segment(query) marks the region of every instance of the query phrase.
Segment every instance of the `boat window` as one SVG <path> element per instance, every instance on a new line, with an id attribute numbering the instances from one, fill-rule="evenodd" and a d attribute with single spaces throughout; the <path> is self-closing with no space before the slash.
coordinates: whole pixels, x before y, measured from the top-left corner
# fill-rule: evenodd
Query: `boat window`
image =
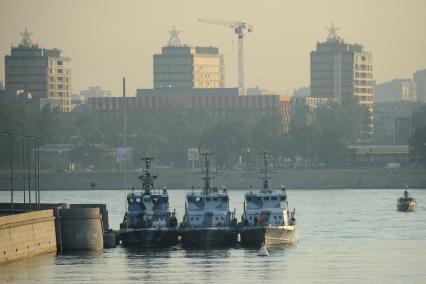
<path id="1" fill-rule="evenodd" d="M 255 200 L 260 201 L 261 201 L 261 197 L 256 197 Z"/>
<path id="2" fill-rule="evenodd" d="M 282 216 L 278 216 L 280 220 L 282 220 Z"/>
<path id="3" fill-rule="evenodd" d="M 280 196 L 280 200 L 283 201 L 285 200 L 285 196 Z"/>
<path id="4" fill-rule="evenodd" d="M 226 202 L 227 200 L 228 202 L 228 198 L 229 197 L 226 196 L 222 197 L 222 201 Z"/>
<path id="5" fill-rule="evenodd" d="M 277 216 L 273 216 L 274 220 L 277 220 Z"/>
<path id="6" fill-rule="evenodd" d="M 199 221 L 199 217 L 196 217 L 196 221 Z"/>
<path id="7" fill-rule="evenodd" d="M 213 198 L 212 199 L 212 200 L 217 202 L 219 200 L 217 199 L 219 198 L 215 197 Z"/>
<path id="8" fill-rule="evenodd" d="M 249 196 L 247 196 L 246 199 L 247 201 L 251 201 L 252 198 Z"/>
<path id="9" fill-rule="evenodd" d="M 264 197 L 264 199 L 265 201 L 269 201 L 269 197 Z"/>
<path id="10" fill-rule="evenodd" d="M 195 201 L 195 197 L 188 197 L 188 201 L 190 202 L 194 202 Z"/>
<path id="11" fill-rule="evenodd" d="M 272 195 L 271 200 L 277 200 L 277 196 L 273 196 Z"/>
<path id="12" fill-rule="evenodd" d="M 191 221 L 194 221 L 194 217 L 191 217 Z"/>
<path id="13" fill-rule="evenodd" d="M 207 196 L 206 201 L 211 201 L 211 199 L 212 198 L 208 197 Z"/>
<path id="14" fill-rule="evenodd" d="M 164 202 L 168 202 L 168 197 L 164 197 L 163 200 Z"/>

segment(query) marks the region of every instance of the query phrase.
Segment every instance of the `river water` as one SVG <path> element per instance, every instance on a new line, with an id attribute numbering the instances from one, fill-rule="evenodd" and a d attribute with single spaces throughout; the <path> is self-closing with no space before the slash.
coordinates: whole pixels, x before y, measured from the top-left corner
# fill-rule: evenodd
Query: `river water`
<path id="1" fill-rule="evenodd" d="M 299 230 L 299 241 L 294 245 L 269 250 L 270 257 L 259 257 L 256 249 L 231 248 L 227 249 L 185 249 L 178 247 L 167 249 L 130 249 L 119 247 L 112 249 L 107 249 L 102 253 L 49 254 L 11 263 L 0 267 L 0 283 L 148 283 L 152 282 L 171 283 L 316 283 L 426 283 L 426 190 L 409 190 L 418 202 L 418 211 L 413 213 L 396 212 L 396 199 L 401 195 L 403 190 L 384 189 L 296 190 L 287 190 L 290 208 L 295 207 Z M 107 203 L 111 227 L 118 228 L 125 210 L 124 200 L 126 192 L 122 191 L 70 191 L 42 192 L 42 202 L 93 203 Z M 184 210 L 185 190 L 169 190 L 171 208 L 176 208 L 180 221 Z M 238 217 L 242 213 L 244 190 L 229 191 L 231 208 L 236 208 Z M 8 192 L 0 192 L 0 202 L 9 202 Z M 15 200 L 21 200 L 18 193 Z"/>

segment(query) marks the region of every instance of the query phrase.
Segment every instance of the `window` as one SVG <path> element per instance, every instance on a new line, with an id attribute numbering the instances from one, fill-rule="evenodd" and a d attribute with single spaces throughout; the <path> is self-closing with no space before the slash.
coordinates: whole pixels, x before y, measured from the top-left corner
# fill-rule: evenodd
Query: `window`
<path id="1" fill-rule="evenodd" d="M 215 197 L 213 198 L 212 199 L 212 200 L 217 202 L 219 200 L 217 199 L 219 198 Z"/>
<path id="2" fill-rule="evenodd" d="M 208 197 L 207 196 L 206 201 L 211 201 L 211 199 L 212 198 Z"/>
<path id="3" fill-rule="evenodd" d="M 63 62 L 61 61 L 57 61 L 57 65 L 63 65 Z"/>
<path id="4" fill-rule="evenodd" d="M 269 197 L 264 197 L 264 201 L 269 201 Z"/>
<path id="5" fill-rule="evenodd" d="M 272 195 L 271 200 L 277 200 L 277 196 L 273 196 Z"/>

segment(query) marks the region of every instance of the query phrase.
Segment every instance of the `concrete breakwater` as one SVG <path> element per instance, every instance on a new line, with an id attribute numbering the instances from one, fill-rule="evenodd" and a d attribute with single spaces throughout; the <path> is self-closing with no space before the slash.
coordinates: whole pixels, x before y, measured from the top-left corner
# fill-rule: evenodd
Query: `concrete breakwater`
<path id="1" fill-rule="evenodd" d="M 26 213 L 0 217 L 0 264 L 11 261 L 52 252 L 56 252 L 57 248 L 55 225 L 55 217 L 52 209 Z"/>
<path id="2" fill-rule="evenodd" d="M 109 227 L 108 222 L 108 213 L 104 204 L 41 204 L 41 210 L 37 211 L 23 213 L 25 204 L 17 203 L 14 207 L 17 214 L 0 217 L 0 263 L 6 262 L 51 252 L 62 251 L 85 250 L 102 250 L 104 246 L 103 236 L 104 232 L 108 232 Z M 0 216 L 9 212 L 9 203 L 0 203 Z"/>
<path id="3" fill-rule="evenodd" d="M 325 189 L 344 188 L 348 189 L 365 188 L 402 188 L 406 182 L 410 188 L 426 188 L 426 169 L 402 169 L 395 171 L 391 171 L 380 168 L 363 168 L 359 169 L 319 169 L 303 170 L 273 169 L 273 175 L 272 184 L 276 186 L 283 185 L 289 189 Z M 124 183 L 124 173 L 117 172 L 63 173 L 42 173 L 40 179 L 40 187 L 44 190 L 75 190 L 98 189 L 104 190 L 115 189 L 123 189 Z M 215 180 L 217 186 L 225 185 L 228 189 L 247 189 L 251 185 L 258 187 L 260 174 L 256 171 L 232 170 L 218 170 Z M 190 170 L 180 169 L 160 169 L 161 184 L 171 189 L 182 189 L 200 186 L 200 175 Z M 136 188 L 139 186 L 137 178 L 141 173 L 136 171 L 129 171 L 127 175 L 127 184 Z M 10 181 L 8 173 L 4 172 L 0 176 L 0 190 L 8 190 Z M 15 189 L 19 190 L 23 187 L 22 180 L 17 176 L 14 181 Z"/>

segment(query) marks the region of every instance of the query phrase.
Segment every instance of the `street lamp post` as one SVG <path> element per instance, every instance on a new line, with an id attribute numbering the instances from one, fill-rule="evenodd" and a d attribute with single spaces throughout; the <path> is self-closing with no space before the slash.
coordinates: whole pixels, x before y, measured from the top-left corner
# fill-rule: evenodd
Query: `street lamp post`
<path id="1" fill-rule="evenodd" d="M 26 206 L 27 208 L 26 201 L 26 180 L 25 163 L 25 138 L 22 134 L 20 139 L 17 139 L 22 142 L 22 154 L 21 152 L 22 158 L 22 166 L 21 164 L 22 170 L 23 186 L 24 208 L 24 212 L 26 212 Z"/>
<path id="2" fill-rule="evenodd" d="M 10 138 L 10 195 L 11 193 L 10 202 L 10 206 L 11 214 L 14 214 L 14 210 L 13 191 L 13 134 L 10 132 L 4 132 L 4 134 L 9 136 Z"/>
<path id="3" fill-rule="evenodd" d="M 40 177 L 40 143 L 40 137 L 38 137 L 37 144 L 37 184 L 38 202 L 38 208 L 40 211 L 40 181 L 39 183 Z"/>

